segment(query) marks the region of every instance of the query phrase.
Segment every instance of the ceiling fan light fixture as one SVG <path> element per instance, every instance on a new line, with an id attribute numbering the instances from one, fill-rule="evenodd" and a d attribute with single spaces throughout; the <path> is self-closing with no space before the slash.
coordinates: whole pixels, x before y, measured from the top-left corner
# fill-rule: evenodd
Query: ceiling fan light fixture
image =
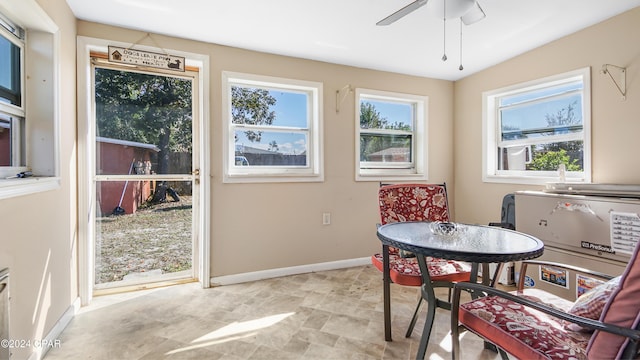
<path id="1" fill-rule="evenodd" d="M 478 3 L 476 2 L 472 8 L 467 12 L 463 15 L 461 17 L 462 22 L 466 25 L 470 25 L 479 21 L 485 18 L 487 16 L 486 15 Z"/>
<path id="2" fill-rule="evenodd" d="M 475 0 L 430 0 L 427 5 L 431 10 L 437 17 L 441 17 L 443 13 L 446 13 L 446 19 L 450 19 L 459 18 L 467 13 L 469 10 L 473 8 L 476 2 Z"/>

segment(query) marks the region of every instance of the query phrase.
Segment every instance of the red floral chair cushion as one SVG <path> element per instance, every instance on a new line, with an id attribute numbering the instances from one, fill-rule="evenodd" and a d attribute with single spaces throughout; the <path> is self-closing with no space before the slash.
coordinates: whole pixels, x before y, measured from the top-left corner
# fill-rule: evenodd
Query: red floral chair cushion
<path id="1" fill-rule="evenodd" d="M 616 286 L 616 278 L 608 283 L 613 288 L 597 321 L 577 318 L 570 311 L 573 303 L 542 290 L 525 289 L 521 292 L 511 292 L 512 298 L 498 290 L 476 284 L 458 283 L 454 290 L 454 303 L 456 307 L 462 288 L 485 292 L 493 295 L 473 300 L 459 306 L 458 318 L 452 317 L 452 324 L 457 322 L 502 349 L 518 358 L 525 359 L 588 359 L 592 360 L 613 359 L 638 359 L 640 352 L 638 341 L 640 336 L 640 246 L 639 242 Z M 454 357 L 459 353 L 458 326 L 452 326 L 453 339 L 452 344 Z M 593 333 L 584 331 L 572 331 L 566 326 L 566 322 L 597 329 Z M 549 306 L 535 305 L 548 312 L 537 311 L 531 306 L 521 305 L 517 298 L 527 297 L 529 301 Z M 599 299 L 597 304 L 591 304 L 588 308 L 599 308 L 603 299 Z M 574 267 L 573 271 L 578 273 L 583 270 Z M 597 311 L 591 313 L 591 317 L 597 316 Z"/>
<path id="2" fill-rule="evenodd" d="M 459 320 L 471 329 L 481 329 L 484 336 L 491 339 L 498 346 L 519 359 L 553 359 L 572 360 L 587 359 L 586 350 L 591 334 L 577 331 L 571 331 L 565 328 L 563 321 L 536 310 L 503 298 L 495 296 L 488 296 L 460 305 Z M 512 292 L 512 294 L 526 297 L 530 300 L 546 304 L 566 312 L 572 307 L 572 302 L 535 289 L 525 289 L 523 293 Z"/>
<path id="3" fill-rule="evenodd" d="M 449 221 L 449 216 L 445 185 L 405 184 L 407 185 L 394 185 L 382 186 L 379 190 L 379 206 L 381 218 L 381 224 L 409 221 Z"/>
<path id="4" fill-rule="evenodd" d="M 420 286 L 422 283 L 421 272 L 419 266 L 415 257 L 408 258 L 400 256 L 397 249 L 390 247 L 390 276 L 392 281 L 398 284 L 410 286 Z M 429 273 L 433 281 L 468 281 L 471 268 L 470 264 L 466 263 L 429 257 L 427 257 L 427 262 L 429 269 Z M 377 253 L 372 256 L 372 263 L 378 270 L 383 271 L 383 263 L 382 254 Z"/>

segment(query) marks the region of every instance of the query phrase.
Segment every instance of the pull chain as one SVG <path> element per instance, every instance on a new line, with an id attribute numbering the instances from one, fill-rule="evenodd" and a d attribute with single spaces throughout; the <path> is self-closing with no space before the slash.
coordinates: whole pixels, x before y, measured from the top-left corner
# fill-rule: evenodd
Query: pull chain
<path id="1" fill-rule="evenodd" d="M 460 24 L 460 64 L 459 69 L 461 72 L 464 68 L 462 64 L 463 52 L 463 23 L 461 19 Z"/>
<path id="2" fill-rule="evenodd" d="M 443 0 L 443 52 L 442 61 L 446 61 L 447 60 L 446 49 L 446 5 Z"/>

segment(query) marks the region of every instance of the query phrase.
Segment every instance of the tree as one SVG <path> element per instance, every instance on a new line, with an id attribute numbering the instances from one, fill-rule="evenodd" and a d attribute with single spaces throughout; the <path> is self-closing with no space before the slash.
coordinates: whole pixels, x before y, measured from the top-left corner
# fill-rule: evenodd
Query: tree
<path id="1" fill-rule="evenodd" d="M 372 154 L 391 147 L 404 147 L 409 146 L 410 140 L 403 135 L 395 136 L 365 135 L 360 135 L 360 161 L 366 161 L 368 155 Z M 374 104 L 367 102 L 361 102 L 360 107 L 360 129 L 367 129 L 403 130 L 411 131 L 411 126 L 397 121 L 393 123 L 389 123 L 388 119 L 382 116 L 376 109 Z"/>
<path id="2" fill-rule="evenodd" d="M 393 123 L 389 123 L 388 119 L 381 116 L 380 112 L 376 110 L 375 106 L 371 103 L 367 102 L 361 102 L 360 111 L 360 123 L 361 129 L 382 129 L 405 130 L 411 130 L 411 126 L 397 121 Z"/>
<path id="3" fill-rule="evenodd" d="M 545 118 L 549 127 L 562 126 L 573 125 L 578 124 L 582 121 L 576 117 L 574 110 L 577 105 L 577 99 L 566 107 L 559 110 L 554 114 L 545 114 Z"/>
<path id="4" fill-rule="evenodd" d="M 581 123 L 581 119 L 575 115 L 575 108 L 577 105 L 577 101 L 574 101 L 558 111 L 554 114 L 545 114 L 545 118 L 547 122 L 548 127 L 558 127 L 576 125 Z M 563 149 L 574 152 L 583 150 L 583 141 L 568 141 L 570 142 L 558 143 L 551 143 L 544 146 L 544 151 L 552 151 L 556 152 Z"/>
<path id="5" fill-rule="evenodd" d="M 577 159 L 571 160 L 566 150 L 562 149 L 558 151 L 552 151 L 535 153 L 534 157 L 531 163 L 527 165 L 527 170 L 548 171 L 552 171 L 557 170 L 560 164 L 565 164 L 567 171 L 580 171 L 581 169 Z"/>
<path id="6" fill-rule="evenodd" d="M 276 104 L 276 99 L 270 94 L 268 90 L 256 88 L 248 88 L 233 86 L 231 104 L 232 122 L 235 124 L 260 125 L 271 125 L 276 117 L 275 111 L 270 108 Z M 245 136 L 252 142 L 261 142 L 262 131 L 250 130 L 245 130 Z"/>
<path id="7" fill-rule="evenodd" d="M 269 143 L 269 150 L 272 151 L 277 151 L 279 150 L 279 146 L 278 146 L 276 141 L 274 140 Z"/>
<path id="8" fill-rule="evenodd" d="M 361 102 L 360 107 L 360 125 L 361 129 L 380 129 L 385 127 L 388 122 L 386 118 L 382 117 L 373 104 L 366 102 Z"/>
<path id="9" fill-rule="evenodd" d="M 101 136 L 156 145 L 159 149 L 156 173 L 163 174 L 169 173 L 169 152 L 192 152 L 192 81 L 188 79 L 118 70 L 95 68 L 95 89 L 97 134 Z"/>

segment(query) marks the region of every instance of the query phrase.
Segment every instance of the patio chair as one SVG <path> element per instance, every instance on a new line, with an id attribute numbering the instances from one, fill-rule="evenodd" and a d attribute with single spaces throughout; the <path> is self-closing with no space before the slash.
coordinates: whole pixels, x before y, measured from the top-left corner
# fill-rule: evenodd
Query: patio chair
<path id="1" fill-rule="evenodd" d="M 640 338 L 640 259 L 637 246 L 622 276 L 616 277 L 564 264 L 535 261 L 525 261 L 521 269 L 517 291 L 507 292 L 478 284 L 455 284 L 452 306 L 459 311 L 452 311 L 452 359 L 465 358 L 460 352 L 459 329 L 467 329 L 497 346 L 503 359 L 508 359 L 507 353 L 519 359 L 635 359 L 639 357 L 638 347 Z M 574 303 L 539 289 L 530 288 L 524 289 L 526 265 L 544 265 L 564 269 L 607 281 L 582 294 Z M 487 295 L 460 305 L 461 290 L 473 291 Z"/>
<path id="2" fill-rule="evenodd" d="M 438 221 L 445 222 L 449 221 L 449 212 L 446 188 L 446 184 L 397 184 L 395 185 L 384 185 L 379 188 L 378 196 L 381 225 L 389 223 L 409 221 Z M 437 298 L 437 306 L 450 309 L 451 290 L 454 282 L 470 280 L 471 264 L 455 261 L 427 257 L 426 261 L 429 268 L 431 280 L 431 287 L 445 287 L 449 289 L 449 296 L 446 302 Z M 423 282 L 422 275 L 416 257 L 408 253 L 392 247 L 388 247 L 389 257 L 389 276 L 384 276 L 385 286 L 388 286 L 387 279 L 396 284 L 408 286 L 421 286 Z M 405 337 L 411 337 L 422 301 L 421 293 Z M 382 252 L 372 255 L 372 264 L 384 273 L 383 258 Z M 387 311 L 390 307 L 388 296 L 385 296 L 385 316 L 390 316 Z M 391 341 L 390 329 L 385 329 L 385 340 Z"/>

